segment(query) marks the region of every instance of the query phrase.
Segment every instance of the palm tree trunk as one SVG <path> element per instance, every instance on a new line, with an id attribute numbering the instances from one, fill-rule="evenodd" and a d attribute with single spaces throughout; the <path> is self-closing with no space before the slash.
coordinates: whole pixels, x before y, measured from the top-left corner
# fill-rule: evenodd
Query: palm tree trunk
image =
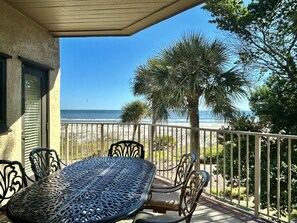
<path id="1" fill-rule="evenodd" d="M 134 141 L 137 129 L 138 125 L 136 124 L 133 125 L 133 130 L 132 141 Z"/>
<path id="2" fill-rule="evenodd" d="M 154 116 L 153 114 L 152 119 L 151 133 L 150 135 L 151 139 L 150 137 L 151 147 L 149 148 L 151 148 L 150 152 L 151 154 L 148 154 L 152 156 L 150 158 L 152 162 L 152 160 L 153 154 L 152 154 L 154 150 L 155 148 L 153 147 L 157 146 L 155 144 L 155 136 L 154 138 L 155 132 L 155 126 L 153 126 L 157 123 L 157 119 L 155 118 L 155 114 Z"/>
<path id="3" fill-rule="evenodd" d="M 156 120 L 155 115 L 153 115 L 152 121 L 152 125 L 155 125 L 157 122 L 157 118 Z M 152 137 L 154 140 L 155 127 L 156 126 L 152 126 Z"/>
<path id="4" fill-rule="evenodd" d="M 199 111 L 198 104 L 194 103 L 188 108 L 188 112 L 190 120 L 190 124 L 192 128 L 190 134 L 190 138 L 191 152 L 195 152 L 198 156 L 198 160 L 199 160 L 200 154 L 200 143 L 199 124 Z"/>

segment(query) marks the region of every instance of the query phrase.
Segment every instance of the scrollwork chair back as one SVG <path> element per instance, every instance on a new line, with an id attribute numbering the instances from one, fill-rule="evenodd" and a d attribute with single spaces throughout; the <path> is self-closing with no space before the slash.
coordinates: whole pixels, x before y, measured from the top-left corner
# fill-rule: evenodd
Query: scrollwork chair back
<path id="1" fill-rule="evenodd" d="M 189 175 L 187 180 L 181 192 L 180 209 L 183 215 L 186 216 L 186 222 L 190 222 L 192 215 L 195 210 L 199 200 L 200 196 L 204 190 L 205 187 L 207 187 L 209 180 L 209 173 L 203 170 L 193 170 Z"/>
<path id="2" fill-rule="evenodd" d="M 187 153 L 189 154 L 184 154 L 181 158 L 176 170 L 176 174 L 174 182 L 174 186 L 184 183 L 191 171 L 193 167 L 193 166 L 197 160 L 197 154 L 193 153 Z"/>
<path id="3" fill-rule="evenodd" d="M 112 157 L 113 156 L 119 156 L 132 157 L 144 159 L 144 156 L 145 154 L 143 145 L 135 141 L 126 140 L 122 140 L 124 141 L 121 141 L 111 144 L 108 154 L 108 156 Z"/>
<path id="4" fill-rule="evenodd" d="M 60 169 L 61 169 L 61 165 L 60 160 L 56 151 L 52 149 L 46 148 L 36 148 L 38 149 L 33 149 L 30 153 L 29 160 L 30 158 L 31 166 L 32 170 L 35 176 L 36 181 L 37 181 L 43 178 Z"/>
<path id="5" fill-rule="evenodd" d="M 6 203 L 11 197 L 13 195 L 17 192 L 21 190 L 22 188 L 27 186 L 26 175 L 21 163 L 17 161 L 1 160 L 0 161 L 0 188 L 1 186 L 0 193 L 0 203 L 3 207 Z"/>

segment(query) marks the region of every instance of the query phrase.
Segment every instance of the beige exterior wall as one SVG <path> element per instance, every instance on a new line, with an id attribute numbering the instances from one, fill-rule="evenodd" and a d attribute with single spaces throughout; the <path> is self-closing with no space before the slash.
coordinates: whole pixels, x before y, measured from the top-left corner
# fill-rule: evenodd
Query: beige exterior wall
<path id="1" fill-rule="evenodd" d="M 59 150 L 60 144 L 59 142 L 60 138 L 60 76 L 59 39 L 53 37 L 45 30 L 27 18 L 16 11 L 1 0 L 0 1 L 0 51 L 13 57 L 7 60 L 7 124 L 12 131 L 0 135 L 0 159 L 6 159 L 22 161 L 22 143 L 21 139 L 22 131 L 21 94 L 21 74 L 22 70 L 21 65 L 22 63 L 18 56 L 55 68 L 49 72 L 49 116 L 50 136 L 49 147 Z"/>

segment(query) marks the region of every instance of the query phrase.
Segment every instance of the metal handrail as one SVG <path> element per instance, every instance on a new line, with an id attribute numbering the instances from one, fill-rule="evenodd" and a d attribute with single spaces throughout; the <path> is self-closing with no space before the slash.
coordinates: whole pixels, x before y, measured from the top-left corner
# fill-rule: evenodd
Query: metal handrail
<path id="1" fill-rule="evenodd" d="M 61 143 L 60 156 L 62 160 L 69 164 L 85 158 L 91 155 L 102 156 L 107 156 L 107 152 L 110 145 L 114 142 L 121 140 L 131 140 L 134 135 L 134 140 L 139 142 L 144 145 L 146 158 L 155 164 L 158 169 L 167 169 L 176 165 L 182 155 L 191 151 L 191 143 L 190 134 L 193 129 L 199 134 L 200 150 L 196 152 L 200 158 L 198 168 L 206 170 L 210 173 L 210 181 L 206 193 L 211 197 L 250 212 L 258 217 L 263 217 L 283 222 L 291 222 L 291 213 L 289 212 L 286 218 L 281 215 L 281 203 L 278 201 L 274 207 L 276 211 L 272 211 L 272 206 L 271 197 L 276 197 L 280 200 L 281 190 L 288 190 L 288 196 L 286 201 L 288 205 L 288 210 L 292 210 L 291 204 L 292 200 L 291 184 L 292 180 L 292 160 L 296 160 L 296 157 L 292 157 L 292 148 L 297 147 L 297 136 L 293 135 L 217 129 L 205 128 L 192 128 L 187 126 L 158 124 L 137 124 L 137 134 L 133 135 L 134 123 L 121 123 L 63 122 L 61 125 Z M 270 157 L 273 155 L 277 157 L 276 167 L 278 168 L 276 175 L 276 193 L 270 189 L 272 180 L 270 178 L 272 166 Z M 281 188 L 280 181 L 281 175 L 280 171 L 282 162 L 288 163 L 287 171 L 288 184 L 286 188 Z M 173 181 L 175 173 L 170 171 L 165 174 L 159 174 L 162 178 Z M 266 196 L 267 210 L 261 209 L 261 198 L 263 201 L 263 193 L 267 194 Z M 261 161 L 265 156 L 267 160 L 265 176 L 263 176 L 263 167 Z M 261 177 L 265 177 L 268 179 L 266 185 L 262 185 Z M 281 151 L 281 144 L 286 144 L 286 151 Z M 251 191 L 251 182 L 253 181 L 255 190 Z M 245 195 L 246 201 L 241 200 L 241 195 Z M 282 156 L 285 152 L 287 155 L 284 161 Z M 254 161 L 254 166 L 250 166 L 250 161 Z M 211 156 L 205 154 L 216 154 Z M 236 197 L 231 195 L 236 193 Z M 229 181 L 227 176 L 231 178 Z"/>

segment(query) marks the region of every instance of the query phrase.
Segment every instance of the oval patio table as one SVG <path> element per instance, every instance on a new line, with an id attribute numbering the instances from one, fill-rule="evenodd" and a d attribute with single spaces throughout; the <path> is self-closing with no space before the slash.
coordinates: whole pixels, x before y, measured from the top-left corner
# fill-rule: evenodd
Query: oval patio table
<path id="1" fill-rule="evenodd" d="M 116 157 L 106 157 L 102 158 L 92 158 L 80 161 L 68 166 L 61 170 L 41 180 L 22 190 L 11 198 L 7 205 L 7 216 L 14 222 L 20 222 L 61 223 L 88 222 L 92 223 L 111 222 L 115 222 L 131 215 L 132 215 L 140 209 L 146 200 L 156 169 L 155 165 L 148 161 L 138 158 Z"/>

